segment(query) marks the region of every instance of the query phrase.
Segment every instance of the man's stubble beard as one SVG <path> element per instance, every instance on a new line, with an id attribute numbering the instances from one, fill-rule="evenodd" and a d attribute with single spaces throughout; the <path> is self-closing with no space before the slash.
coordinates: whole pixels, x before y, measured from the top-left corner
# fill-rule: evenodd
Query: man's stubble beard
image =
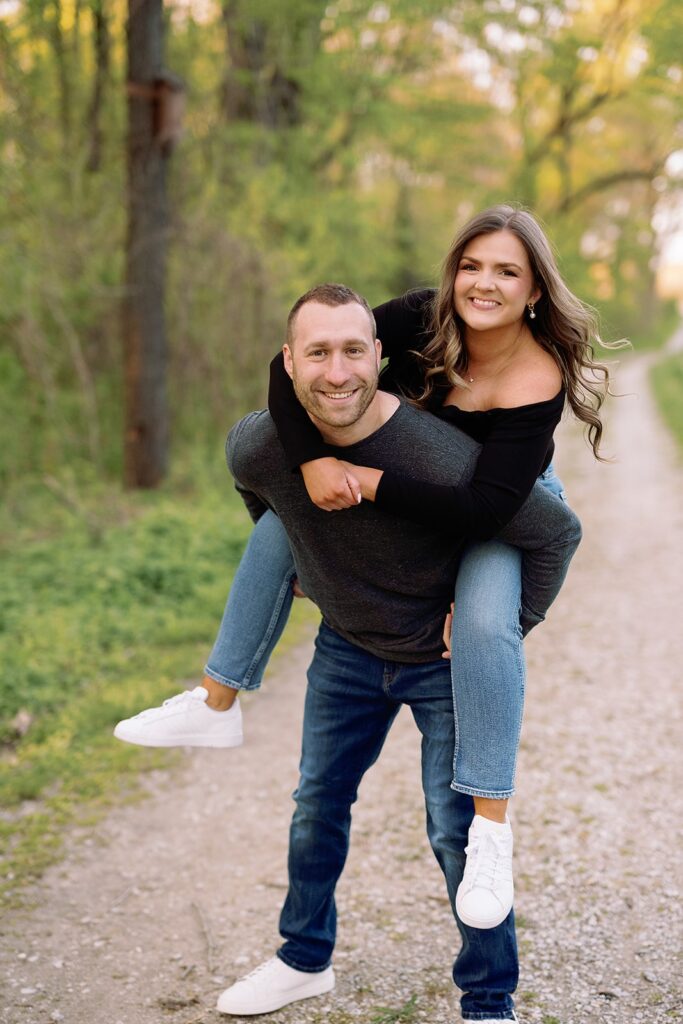
<path id="1" fill-rule="evenodd" d="M 339 409 L 339 417 L 333 417 L 334 410 L 319 399 L 314 385 L 304 385 L 298 380 L 295 370 L 292 379 L 295 393 L 301 405 L 311 416 L 329 427 L 338 429 L 351 426 L 360 420 L 372 402 L 378 388 L 378 378 L 369 383 L 362 380 L 357 381 L 354 387 L 359 387 L 354 404 Z M 339 390 L 353 390 L 349 388 Z"/>

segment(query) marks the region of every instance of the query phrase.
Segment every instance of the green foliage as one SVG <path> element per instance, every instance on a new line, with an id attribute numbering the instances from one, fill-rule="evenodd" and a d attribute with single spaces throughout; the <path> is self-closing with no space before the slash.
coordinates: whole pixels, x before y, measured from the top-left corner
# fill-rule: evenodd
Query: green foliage
<path id="1" fill-rule="evenodd" d="M 545 220 L 573 289 L 604 311 L 607 337 L 644 335 L 657 328 L 660 313 L 651 272 L 652 212 L 675 186 L 661 171 L 681 117 L 680 56 L 672 40 L 681 14 L 674 0 L 618 5 L 495 4 L 397 1 L 389 5 L 237 0 L 204 16 L 192 6 L 168 8 L 167 62 L 187 84 L 186 132 L 170 163 L 171 230 L 167 302 L 174 457 L 199 440 L 204 443 L 246 409 L 264 403 L 267 362 L 281 342 L 283 315 L 293 299 L 317 280 L 345 280 L 378 302 L 414 284 L 433 283 L 453 230 L 477 207 L 507 199 L 530 202 Z M 119 317 L 125 231 L 125 2 L 103 5 L 110 63 L 102 77 L 91 6 L 35 0 L 0 18 L 0 60 L 5 98 L 0 105 L 0 205 L 1 313 L 0 484 L 16 484 L 26 475 L 59 474 L 65 465 L 109 479 L 121 471 L 121 403 Z"/>
<path id="2" fill-rule="evenodd" d="M 679 450 L 683 455 L 683 353 L 679 352 L 656 363 L 652 369 L 651 376 L 653 390 L 663 418 L 675 437 Z"/>
<path id="3" fill-rule="evenodd" d="M 24 881 L 40 872 L 58 853 L 63 824 L 71 822 L 87 823 L 88 817 L 122 793 L 133 792 L 136 773 L 169 762 L 169 752 L 139 749 L 113 740 L 111 733 L 115 722 L 178 691 L 179 681 L 199 676 L 221 614 L 228 587 L 250 527 L 248 516 L 225 474 L 186 464 L 163 492 L 125 497 L 114 491 L 78 496 L 81 505 L 60 506 L 50 492 L 36 490 L 24 496 L 25 525 L 6 533 L 0 559 L 3 584 L 0 596 L 0 801 L 5 812 L 0 827 L 0 890 L 10 897 Z M 53 504 L 57 513 L 46 535 L 36 534 L 35 523 L 49 522 Z M 298 622 L 313 614 L 307 602 L 295 602 Z"/>

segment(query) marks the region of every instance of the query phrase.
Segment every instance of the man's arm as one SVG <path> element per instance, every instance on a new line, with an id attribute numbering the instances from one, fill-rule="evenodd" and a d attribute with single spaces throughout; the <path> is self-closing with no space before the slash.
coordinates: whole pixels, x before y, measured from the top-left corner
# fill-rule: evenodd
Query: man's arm
<path id="1" fill-rule="evenodd" d="M 235 482 L 235 488 L 241 496 L 253 521 L 257 522 L 269 507 L 249 486 L 247 482 L 249 478 L 249 469 L 253 464 L 254 456 L 253 443 L 251 435 L 253 427 L 261 413 L 253 412 L 244 417 L 230 430 L 226 442 L 225 451 L 228 468 Z"/>
<path id="2" fill-rule="evenodd" d="M 519 512 L 499 534 L 497 538 L 523 549 L 522 582 L 522 606 L 521 621 L 523 636 L 544 619 L 547 611 L 561 589 L 571 560 L 580 542 L 582 533 L 579 519 L 564 501 L 537 483 Z"/>

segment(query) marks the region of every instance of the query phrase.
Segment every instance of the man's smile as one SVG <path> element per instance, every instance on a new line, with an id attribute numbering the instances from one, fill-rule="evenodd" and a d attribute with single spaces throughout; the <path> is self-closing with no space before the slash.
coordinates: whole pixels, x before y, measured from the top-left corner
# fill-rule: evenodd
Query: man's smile
<path id="1" fill-rule="evenodd" d="M 329 392 L 322 390 L 319 393 L 330 400 L 337 401 L 348 399 L 356 393 L 356 389 L 339 392 Z"/>

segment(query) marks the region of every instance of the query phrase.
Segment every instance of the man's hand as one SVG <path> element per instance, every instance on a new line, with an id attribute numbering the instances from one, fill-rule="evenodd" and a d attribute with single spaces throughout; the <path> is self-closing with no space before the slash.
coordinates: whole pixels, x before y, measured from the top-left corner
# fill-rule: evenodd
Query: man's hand
<path id="1" fill-rule="evenodd" d="M 308 494 L 314 504 L 325 511 L 341 510 L 356 506 L 361 500 L 361 491 L 359 482 L 350 470 L 345 468 L 337 458 L 329 457 L 303 463 L 300 468 Z"/>
<path id="2" fill-rule="evenodd" d="M 451 657 L 451 639 L 454 605 L 455 604 L 451 603 L 450 610 L 446 617 L 443 632 L 443 641 L 446 649 L 442 654 L 442 658 L 449 660 Z"/>
<path id="3" fill-rule="evenodd" d="M 361 495 L 364 500 L 375 501 L 376 493 L 383 471 L 370 467 L 360 466 L 340 460 L 341 464 L 347 473 L 347 475 L 353 475 L 356 479 L 360 486 Z"/>

